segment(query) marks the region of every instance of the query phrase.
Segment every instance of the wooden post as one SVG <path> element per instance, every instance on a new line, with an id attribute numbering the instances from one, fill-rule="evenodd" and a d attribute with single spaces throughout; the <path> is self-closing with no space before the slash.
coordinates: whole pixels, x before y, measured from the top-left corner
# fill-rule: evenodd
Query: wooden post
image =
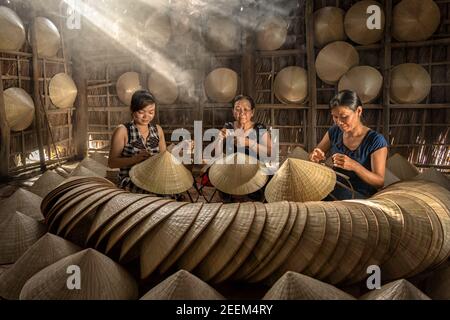
<path id="1" fill-rule="evenodd" d="M 314 1 L 306 1 L 305 19 L 306 29 L 306 48 L 308 71 L 308 84 L 309 106 L 308 121 L 309 119 L 309 138 L 307 142 L 305 141 L 309 150 L 311 150 L 316 146 L 317 142 L 317 104 L 316 77 L 315 60 L 314 37 L 313 2 Z"/>
<path id="2" fill-rule="evenodd" d="M 389 143 L 390 139 L 389 135 L 390 127 L 390 89 L 391 83 L 390 79 L 391 73 L 391 30 L 392 0 L 385 0 L 385 18 L 386 16 L 385 25 L 385 34 L 383 42 L 384 46 L 384 57 L 382 61 L 382 68 L 384 80 L 383 93 L 383 134 L 388 142 Z"/>
<path id="3" fill-rule="evenodd" d="M 0 60 L 0 180 L 8 176 L 9 169 L 10 145 L 10 129 L 8 126 L 6 119 L 6 113 L 3 93 L 2 68 L 2 63 Z"/>
<path id="4" fill-rule="evenodd" d="M 35 120 L 34 120 L 37 137 L 39 152 L 41 172 L 46 170 L 45 157 L 42 135 L 42 117 L 41 113 L 42 109 L 42 103 L 41 99 L 39 78 L 40 76 L 40 72 L 38 56 L 37 43 L 36 35 L 35 20 L 33 20 L 31 27 L 32 48 L 33 54 L 32 61 L 33 59 L 33 85 L 35 109 Z"/>
<path id="5" fill-rule="evenodd" d="M 244 36 L 244 40 L 242 62 L 242 68 L 243 94 L 248 95 L 256 99 L 255 88 L 255 75 L 256 71 L 255 60 L 255 46 L 254 33 L 246 30 Z"/>
<path id="6" fill-rule="evenodd" d="M 86 64 L 81 60 L 81 55 L 78 51 L 73 60 L 73 76 L 78 90 L 75 114 L 76 114 L 75 119 L 74 131 L 76 152 L 76 158 L 81 160 L 87 156 L 88 128 L 88 119 L 89 117 L 87 95 L 87 79 Z"/>

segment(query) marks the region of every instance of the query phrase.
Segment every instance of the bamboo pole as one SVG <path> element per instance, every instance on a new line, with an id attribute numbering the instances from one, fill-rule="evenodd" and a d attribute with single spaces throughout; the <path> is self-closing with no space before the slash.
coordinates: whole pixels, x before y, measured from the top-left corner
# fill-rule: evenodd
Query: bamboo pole
<path id="1" fill-rule="evenodd" d="M 6 113 L 3 92 L 3 82 L 4 81 L 0 80 L 0 143 L 0 180 L 8 176 L 9 168 L 10 146 L 10 130 L 7 123 L 6 118 Z M 2 73 L 2 65 L 0 62 L 0 76 Z"/>
<path id="2" fill-rule="evenodd" d="M 74 66 L 73 71 L 74 82 L 75 82 L 78 89 L 77 100 L 77 107 L 75 113 L 75 130 L 74 135 L 75 139 L 76 157 L 78 159 L 84 159 L 87 155 L 88 127 L 88 120 L 89 116 L 87 96 L 87 75 L 85 62 L 81 61 L 81 54 L 77 54 L 74 58 L 73 63 Z"/>
<path id="3" fill-rule="evenodd" d="M 307 1 L 306 4 L 305 20 L 306 28 L 306 50 L 307 54 L 308 76 L 309 105 L 310 109 L 308 114 L 309 126 L 310 133 L 309 134 L 309 138 L 307 142 L 305 142 L 310 150 L 316 146 L 317 142 L 317 134 L 316 130 L 317 120 L 317 102 L 316 77 L 315 60 L 314 37 L 313 5 L 313 1 Z"/>
<path id="4" fill-rule="evenodd" d="M 383 41 L 384 47 L 384 58 L 382 62 L 382 67 L 384 80 L 383 95 L 383 134 L 388 142 L 390 141 L 389 137 L 390 125 L 390 90 L 391 82 L 390 84 L 391 66 L 391 56 L 392 52 L 391 47 L 391 22 L 392 4 L 392 0 L 385 0 L 385 14 L 386 18 L 385 25 L 385 36 Z"/>

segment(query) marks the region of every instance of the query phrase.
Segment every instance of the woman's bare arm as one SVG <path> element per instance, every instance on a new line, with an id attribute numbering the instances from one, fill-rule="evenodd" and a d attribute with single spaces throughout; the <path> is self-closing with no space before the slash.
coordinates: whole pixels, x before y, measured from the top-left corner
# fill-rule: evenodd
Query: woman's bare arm
<path id="1" fill-rule="evenodd" d="M 148 158 L 149 156 L 148 152 L 146 151 L 141 152 L 131 157 L 123 157 L 122 152 L 127 142 L 128 138 L 127 133 L 127 129 L 123 126 L 118 126 L 114 131 L 111 140 L 111 145 L 109 155 L 108 163 L 108 167 L 113 168 L 119 168 L 130 167 Z"/>

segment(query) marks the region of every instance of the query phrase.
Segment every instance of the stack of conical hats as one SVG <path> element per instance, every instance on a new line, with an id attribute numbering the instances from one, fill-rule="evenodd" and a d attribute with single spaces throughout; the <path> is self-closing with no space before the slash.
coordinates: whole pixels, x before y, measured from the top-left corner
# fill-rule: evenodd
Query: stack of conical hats
<path id="1" fill-rule="evenodd" d="M 235 153 L 217 161 L 212 165 L 209 171 L 209 177 L 212 184 L 218 189 L 223 192 L 234 195 L 244 195 L 252 193 L 262 188 L 266 184 L 268 177 L 265 172 L 262 164 L 254 158 L 252 158 L 242 153 Z"/>
<path id="2" fill-rule="evenodd" d="M 36 181 L 34 183 L 28 190 L 42 197 L 45 197 L 49 192 L 55 188 L 61 183 L 64 181 L 64 178 L 55 172 L 50 170 L 48 170 Z"/>
<path id="3" fill-rule="evenodd" d="M 38 221 L 43 221 L 44 217 L 40 210 L 40 206 L 42 201 L 41 197 L 31 192 L 24 189 L 19 189 L 8 198 L 0 202 L 0 216 L 9 214 L 8 213 L 17 211 L 30 217 Z"/>
<path id="4" fill-rule="evenodd" d="M 133 167 L 130 172 L 131 179 L 136 186 L 153 193 L 160 194 L 178 194 L 186 191 L 192 187 L 194 181 L 191 173 L 185 168 L 183 164 L 178 161 L 173 154 L 168 151 L 166 151 L 150 158 L 147 160 Z"/>
<path id="5" fill-rule="evenodd" d="M 430 298 L 409 282 L 407 280 L 401 279 L 402 280 L 395 281 L 382 286 L 381 288 L 368 293 L 359 298 L 362 300 L 430 300 Z"/>
<path id="6" fill-rule="evenodd" d="M 271 202 L 275 202 L 284 200 L 301 202 L 312 201 L 318 201 L 324 198 L 334 189 L 336 182 L 336 175 L 334 171 L 328 167 L 307 161 L 292 158 L 288 158 L 271 180 L 267 186 L 265 192 L 267 201 Z"/>
<path id="7" fill-rule="evenodd" d="M 418 169 L 405 158 L 398 153 L 388 158 L 387 163 L 387 168 L 399 179 L 403 181 L 405 180 L 409 180 L 417 176 L 419 173 Z"/>

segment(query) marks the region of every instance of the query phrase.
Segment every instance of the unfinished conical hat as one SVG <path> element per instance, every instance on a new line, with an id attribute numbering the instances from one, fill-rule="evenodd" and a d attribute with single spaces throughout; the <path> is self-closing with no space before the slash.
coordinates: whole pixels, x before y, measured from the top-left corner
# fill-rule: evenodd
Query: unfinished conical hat
<path id="1" fill-rule="evenodd" d="M 52 58 L 56 56 L 61 46 L 61 37 L 59 32 L 57 28 L 53 22 L 46 18 L 42 17 L 38 17 L 35 19 L 36 37 L 38 56 L 46 58 Z"/>
<path id="2" fill-rule="evenodd" d="M 46 226 L 30 217 L 19 212 L 13 211 L 11 212 L 6 212 L 0 216 L 0 264 L 11 264 L 16 262 L 28 248 L 32 246 L 36 241 L 46 233 Z"/>
<path id="3" fill-rule="evenodd" d="M 340 41 L 336 41 L 325 46 L 318 54 L 315 64 L 318 77 L 325 83 L 333 85 L 337 83 L 343 75 L 353 67 L 359 65 L 359 54 L 353 46 L 346 42 Z"/>
<path id="4" fill-rule="evenodd" d="M 431 37 L 438 28 L 441 16 L 439 6 L 432 0 L 403 0 L 395 6 L 393 10 L 392 27 L 392 34 L 395 39 L 399 41 L 422 41 Z"/>
<path id="5" fill-rule="evenodd" d="M 160 283 L 144 295 L 140 300 L 224 300 L 225 298 L 213 288 L 195 276 L 184 270 L 179 271 Z"/>
<path id="6" fill-rule="evenodd" d="M 270 51 L 277 50 L 282 47 L 286 40 L 288 28 L 287 22 L 282 18 L 278 16 L 264 16 L 262 20 L 257 27 L 256 41 L 257 47 L 260 50 Z"/>
<path id="7" fill-rule="evenodd" d="M 140 75 L 136 72 L 126 72 L 120 76 L 116 83 L 117 94 L 121 102 L 130 107 L 132 97 L 134 93 L 138 90 L 142 89 L 140 81 Z"/>
<path id="8" fill-rule="evenodd" d="M 386 187 L 391 185 L 400 181 L 400 180 L 389 168 L 385 168 L 385 172 L 384 187 Z"/>
<path id="9" fill-rule="evenodd" d="M 306 70 L 300 67 L 295 66 L 291 66 L 283 69 L 278 73 L 275 79 L 274 86 L 274 92 L 277 99 L 284 103 L 300 103 L 304 102 L 308 94 L 308 76 Z"/>
<path id="10" fill-rule="evenodd" d="M 330 285 L 310 277 L 297 273 L 289 271 L 276 282 L 263 298 L 263 300 L 355 300 L 355 298 L 344 292 Z"/>
<path id="11" fill-rule="evenodd" d="M 446 264 L 448 265 L 435 271 L 425 280 L 424 291 L 431 299 L 436 300 L 450 300 L 450 265 Z"/>
<path id="12" fill-rule="evenodd" d="M 419 103 L 425 99 L 429 94 L 431 90 L 431 77 L 427 70 L 419 64 L 409 63 L 401 64 L 393 68 L 391 72 L 391 83 L 390 94 L 392 101 L 401 104 L 410 104 Z"/>
<path id="13" fill-rule="evenodd" d="M 225 204 L 221 206 L 219 211 L 215 216 L 207 227 L 195 241 L 187 250 L 177 263 L 179 268 L 191 271 L 200 264 L 200 263 L 214 247 L 225 233 L 230 227 L 238 211 L 239 207 L 239 203 L 234 203 L 232 204 Z"/>
<path id="14" fill-rule="evenodd" d="M 252 193 L 262 188 L 266 184 L 268 177 L 262 164 L 254 158 L 252 158 L 242 153 L 235 153 L 217 161 L 212 165 L 209 171 L 209 177 L 212 184 L 221 191 L 229 194 L 238 195 L 244 195 Z"/>
<path id="15" fill-rule="evenodd" d="M 302 160 L 307 161 L 309 161 L 309 154 L 304 149 L 300 147 L 296 147 L 292 152 L 288 154 L 288 158 L 293 158 Z"/>
<path id="16" fill-rule="evenodd" d="M 346 14 L 344 21 L 345 31 L 349 38 L 356 43 L 363 45 L 369 45 L 378 42 L 384 37 L 385 16 L 380 3 L 370 0 L 364 0 L 358 2 L 352 6 Z M 381 16 L 375 15 L 376 19 L 371 18 L 374 14 L 374 10 L 370 8 L 371 6 L 378 7 Z M 374 23 L 380 22 L 380 26 L 375 26 L 371 29 L 368 28 L 372 19 Z"/>
<path id="17" fill-rule="evenodd" d="M 83 176 L 90 177 L 100 177 L 100 175 L 98 173 L 87 168 L 80 163 L 75 169 L 71 172 L 70 177 L 79 177 Z"/>
<path id="18" fill-rule="evenodd" d="M 104 165 L 93 159 L 89 158 L 85 158 L 81 161 L 80 165 L 94 172 L 98 175 L 104 177 L 105 177 L 107 173 L 108 167 Z"/>
<path id="19" fill-rule="evenodd" d="M 212 101 L 221 103 L 225 103 L 229 102 L 236 96 L 238 84 L 238 76 L 236 72 L 230 69 L 226 68 L 217 68 L 208 74 L 205 80 L 205 91 L 207 95 Z"/>
<path id="20" fill-rule="evenodd" d="M 40 207 L 43 199 L 39 196 L 29 191 L 20 188 L 11 196 L 0 203 L 0 216 L 7 214 L 7 212 L 13 212 L 18 211 L 38 221 L 44 220 L 44 216 L 42 215 Z"/>
<path id="21" fill-rule="evenodd" d="M 401 180 L 408 180 L 413 178 L 417 176 L 419 172 L 416 167 L 412 164 L 405 158 L 397 153 L 387 159 L 387 168 L 396 176 Z"/>
<path id="22" fill-rule="evenodd" d="M 341 9 L 336 7 L 324 7 L 314 12 L 314 40 L 315 46 L 320 48 L 332 42 L 337 41 L 342 41 L 346 40 L 346 35 L 344 29 L 344 16 L 345 12 Z"/>
<path id="23" fill-rule="evenodd" d="M 235 51 L 239 49 L 240 39 L 240 32 L 238 23 L 227 17 L 221 16 L 217 16 L 213 17 L 209 17 L 206 26 L 206 36 L 208 41 L 208 45 L 212 51 L 218 52 L 227 51 Z"/>
<path id="24" fill-rule="evenodd" d="M 440 185 L 450 191 L 450 179 L 444 174 L 434 168 L 429 168 L 415 177 L 414 176 L 414 180 L 421 180 L 433 182 Z"/>
<path id="25" fill-rule="evenodd" d="M 19 51 L 22 47 L 25 42 L 26 34 L 25 29 L 21 20 L 17 14 L 12 10 L 4 6 L 0 6 L 0 50 L 13 51 Z"/>
<path id="26" fill-rule="evenodd" d="M 227 230 L 213 249 L 202 261 L 196 269 L 196 274 L 203 280 L 208 281 L 218 274 L 230 261 L 238 251 L 248 235 L 255 217 L 255 205 L 250 202 L 248 203 L 241 203 L 237 214 L 231 225 Z"/>
<path id="27" fill-rule="evenodd" d="M 18 300 L 20 295 L 21 290 L 25 283 L 34 275 L 46 267 L 54 263 L 63 258 L 73 254 L 81 250 L 81 248 L 64 239 L 48 233 L 43 236 L 25 252 L 11 268 L 0 276 L 0 296 L 1 296 L 9 300 Z"/>
<path id="28" fill-rule="evenodd" d="M 378 97 L 382 88 L 383 82 L 383 77 L 380 72 L 376 69 L 372 67 L 368 66 L 356 66 L 343 75 L 339 82 L 338 89 L 340 91 L 347 90 L 351 90 L 356 92 L 360 98 L 363 103 L 367 103 L 371 102 Z"/>
<path id="29" fill-rule="evenodd" d="M 383 285 L 380 289 L 374 290 L 360 297 L 360 300 L 431 300 L 430 298 L 409 282 L 406 280 L 402 279 Z"/>
<path id="30" fill-rule="evenodd" d="M 154 11 L 146 21 L 144 27 L 144 32 L 143 34 L 145 39 L 154 46 L 161 48 L 165 47 L 168 43 L 171 37 L 172 33 L 170 18 L 167 14 L 158 11 Z"/>
<path id="31" fill-rule="evenodd" d="M 148 82 L 148 88 L 153 95 L 159 103 L 164 104 L 171 104 L 175 103 L 178 97 L 178 88 L 177 83 L 175 78 L 172 73 L 167 71 L 163 72 L 154 71 L 149 75 Z"/>
<path id="32" fill-rule="evenodd" d="M 76 99 L 77 95 L 77 88 L 74 82 L 70 76 L 64 73 L 59 73 L 52 78 L 49 85 L 49 95 L 52 102 L 56 107 L 61 108 L 72 108 Z"/>
<path id="33" fill-rule="evenodd" d="M 137 283 L 129 273 L 121 266 L 108 257 L 92 249 L 87 249 L 66 257 L 40 271 L 27 281 L 20 294 L 20 300 L 135 300 L 138 296 L 138 290 Z M 80 289 L 72 290 L 68 289 L 68 283 L 77 286 L 76 275 L 79 275 L 79 279 Z M 77 268 L 70 269 L 70 266 L 76 266 Z M 67 270 L 73 270 L 68 274 Z"/>
<path id="34" fill-rule="evenodd" d="M 133 183 L 137 186 L 152 193 L 161 194 L 178 194 L 186 191 L 191 188 L 194 182 L 192 174 L 185 168 L 183 164 L 178 161 L 169 151 L 165 151 L 137 165 L 133 166 L 130 172 L 130 176 Z"/>
<path id="35" fill-rule="evenodd" d="M 292 158 L 288 158 L 271 180 L 266 187 L 265 191 L 265 195 L 268 202 L 275 202 L 285 200 L 298 202 L 319 201 L 326 197 L 334 188 L 336 183 L 336 175 L 333 170 L 325 166 L 311 162 Z"/>
<path id="36" fill-rule="evenodd" d="M 32 123 L 34 118 L 35 108 L 34 103 L 30 95 L 24 90 L 20 88 L 10 88 L 4 91 L 4 99 L 6 116 L 6 120 L 9 126 L 12 131 L 22 131 L 28 128 Z"/>

